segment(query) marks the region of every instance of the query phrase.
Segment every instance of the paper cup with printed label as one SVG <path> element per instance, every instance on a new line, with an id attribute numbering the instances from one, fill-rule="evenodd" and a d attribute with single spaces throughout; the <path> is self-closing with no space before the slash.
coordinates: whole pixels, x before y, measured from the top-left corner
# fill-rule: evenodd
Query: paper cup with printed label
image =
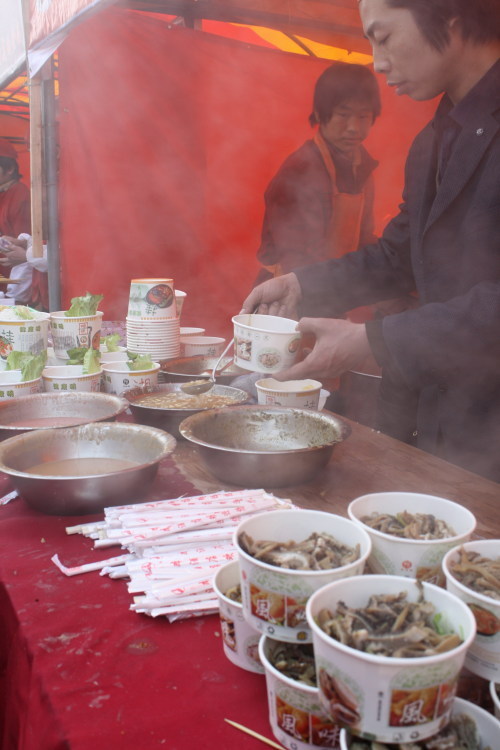
<path id="1" fill-rule="evenodd" d="M 378 575 L 365 575 L 331 583 L 315 593 L 309 600 L 306 607 L 307 621 L 312 632 L 317 676 L 322 704 L 331 718 L 358 736 L 382 742 L 397 743 L 419 742 L 437 733 L 449 720 L 458 678 L 467 650 L 475 637 L 475 621 L 468 607 L 453 594 L 435 585 L 400 576 Z M 461 639 L 460 645 L 450 650 L 436 655 L 414 658 L 397 658 L 370 653 L 353 648 L 328 635 L 318 624 L 318 618 L 325 609 L 334 614 L 340 601 L 348 608 L 361 609 L 366 607 L 372 595 L 397 595 L 405 591 L 410 602 L 417 602 L 422 589 L 425 602 L 432 603 L 441 632 L 457 633 Z"/>
<path id="2" fill-rule="evenodd" d="M 224 653 L 229 660 L 236 665 L 249 671 L 262 674 L 264 670 L 258 655 L 258 645 L 260 633 L 247 623 L 243 615 L 241 602 L 227 595 L 229 591 L 240 585 L 240 576 L 239 565 L 237 561 L 233 561 L 220 568 L 214 578 L 214 588 L 218 599 L 220 622 Z"/>
<path id="3" fill-rule="evenodd" d="M 487 680 L 494 680 L 500 683 L 500 599 L 480 593 L 462 583 L 453 571 L 454 566 L 459 563 L 461 550 L 468 552 L 476 552 L 483 558 L 500 561 L 500 539 L 471 541 L 454 548 L 447 553 L 442 562 L 448 590 L 468 605 L 476 620 L 476 636 L 467 654 L 465 664 L 470 671 Z"/>
<path id="4" fill-rule="evenodd" d="M 257 391 L 258 403 L 264 405 L 277 405 L 279 406 L 318 409 L 321 388 L 322 384 L 318 381 L 309 379 L 288 381 L 281 382 L 273 378 L 267 378 L 256 381 L 255 386 Z"/>
<path id="5" fill-rule="evenodd" d="M 318 747 L 339 748 L 340 726 L 334 723 L 325 712 L 320 701 L 318 688 L 291 677 L 276 668 L 275 664 L 282 658 L 286 661 L 288 649 L 306 649 L 312 653 L 312 646 L 308 644 L 293 644 L 280 642 L 263 635 L 259 643 L 260 659 L 265 669 L 270 724 L 274 735 L 282 745 L 290 750 L 311 750 Z"/>
<path id="6" fill-rule="evenodd" d="M 175 290 L 175 296 L 176 314 L 179 319 L 181 316 L 184 303 L 187 296 L 186 292 L 176 289 Z"/>
<path id="7" fill-rule="evenodd" d="M 476 727 L 480 745 L 475 746 L 481 750 L 481 748 L 489 748 L 492 750 L 496 747 L 500 736 L 500 722 L 486 710 L 470 702 L 460 698 L 453 699 L 452 717 L 465 716 L 472 720 Z M 340 750 L 351 750 L 352 744 L 357 738 L 351 737 L 349 731 L 342 729 L 340 736 Z M 369 750 L 372 746 L 370 742 L 366 740 L 366 747 L 363 741 L 363 750 Z M 442 747 L 446 747 L 450 750 L 456 750 L 444 741 Z M 439 747 L 437 741 L 435 747 Z"/>
<path id="8" fill-rule="evenodd" d="M 119 395 L 124 392 L 133 388 L 144 386 L 153 386 L 158 384 L 158 374 L 160 367 L 160 363 L 154 363 L 152 368 L 140 370 L 131 370 L 125 362 L 109 362 L 102 365 L 103 373 L 102 380 L 105 393 L 113 393 Z"/>
<path id="9" fill-rule="evenodd" d="M 101 384 L 102 368 L 93 373 L 84 373 L 82 365 L 68 365 L 64 366 L 46 366 L 42 372 L 42 379 L 45 392 L 57 392 L 61 393 L 70 392 L 100 392 L 101 388 Z"/>
<path id="10" fill-rule="evenodd" d="M 315 591 L 333 580 L 361 574 L 371 549 L 371 544 L 368 534 L 358 525 L 348 519 L 325 512 L 309 510 L 278 510 L 257 515 L 240 523 L 234 535 L 234 542 L 238 551 L 241 575 L 242 600 L 245 619 L 260 632 L 279 640 L 293 642 L 310 642 L 312 635 L 305 616 L 305 606 L 308 599 Z M 256 541 L 285 542 L 302 542 L 315 533 L 326 532 L 339 543 L 354 549 L 359 545 L 359 556 L 352 562 L 341 567 L 316 570 L 292 569 L 269 564 L 249 554 L 244 548 L 243 535 L 247 535 Z"/>
<path id="11" fill-rule="evenodd" d="M 368 566 L 373 573 L 383 573 L 393 575 L 401 575 L 426 581 L 444 586 L 445 580 L 441 565 L 443 557 L 450 549 L 469 539 L 476 526 L 476 519 L 468 509 L 458 503 L 437 496 L 408 492 L 382 492 L 365 495 L 355 499 L 348 505 L 348 515 L 353 521 L 362 524 L 372 540 L 372 552 L 368 561 Z M 436 520 L 443 521 L 454 533 L 446 538 L 428 539 L 416 539 L 401 537 L 379 531 L 370 527 L 363 519 L 373 514 L 395 516 L 406 511 L 412 514 L 433 515 Z"/>
<path id="12" fill-rule="evenodd" d="M 181 355 L 187 357 L 196 356 L 215 357 L 220 355 L 223 351 L 226 339 L 221 337 L 199 336 L 180 336 L 180 341 Z"/>
<path id="13" fill-rule="evenodd" d="M 101 311 L 97 311 L 95 315 L 72 317 L 66 316 L 64 311 L 50 313 L 50 328 L 52 336 L 54 353 L 57 358 L 66 360 L 70 358 L 69 350 L 77 348 L 82 348 L 86 349 L 93 348 L 98 350 L 100 346 L 100 336 L 103 314 Z"/>
<path id="14" fill-rule="evenodd" d="M 22 375 L 21 370 L 0 371 L 0 401 L 8 400 L 14 398 L 20 397 L 42 392 L 43 388 L 41 377 L 26 381 L 21 381 Z"/>
<path id="15" fill-rule="evenodd" d="M 128 311 L 128 319 L 145 320 L 156 320 L 177 318 L 177 312 L 173 280 L 165 278 L 145 278 L 131 280 Z"/>
<path id="16" fill-rule="evenodd" d="M 236 365 L 246 370 L 265 373 L 273 373 L 278 372 L 294 364 L 298 352 L 301 335 L 296 329 L 297 321 L 275 316 L 255 314 L 240 314 L 232 318 L 234 329 L 234 360 Z"/>
<path id="17" fill-rule="evenodd" d="M 47 346 L 49 326 L 49 313 L 38 313 L 37 317 L 31 320 L 12 320 L 6 321 L 0 320 L 0 359 L 5 363 L 9 355 L 13 351 L 27 352 L 37 355 L 47 350 Z"/>

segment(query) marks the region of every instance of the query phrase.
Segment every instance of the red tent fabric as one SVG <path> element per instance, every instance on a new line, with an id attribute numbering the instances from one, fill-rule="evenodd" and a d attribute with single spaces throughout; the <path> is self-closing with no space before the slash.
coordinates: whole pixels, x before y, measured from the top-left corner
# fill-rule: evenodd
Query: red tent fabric
<path id="1" fill-rule="evenodd" d="M 314 82 L 329 62 L 258 47 L 183 28 L 171 28 L 160 20 L 113 7 L 74 29 L 60 50 L 60 206 L 63 307 L 74 296 L 89 292 L 106 294 L 102 306 L 106 319 L 125 319 L 130 279 L 148 276 L 173 278 L 176 287 L 187 292 L 182 323 L 206 327 L 208 334 L 228 334 L 231 330 L 231 316 L 238 312 L 259 268 L 254 256 L 259 243 L 264 188 L 284 158 L 312 134 L 308 123 Z M 430 107 L 395 98 L 381 80 L 385 111 L 371 133 L 368 148 L 381 163 L 377 173 L 378 230 L 397 209 L 400 198 L 405 153 L 414 135 L 429 116 Z"/>

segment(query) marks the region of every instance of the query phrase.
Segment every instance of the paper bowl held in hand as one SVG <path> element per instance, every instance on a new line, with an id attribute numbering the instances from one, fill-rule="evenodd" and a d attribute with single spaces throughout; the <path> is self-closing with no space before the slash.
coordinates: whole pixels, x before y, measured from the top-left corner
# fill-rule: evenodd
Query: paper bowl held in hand
<path id="1" fill-rule="evenodd" d="M 0 402 L 0 439 L 4 439 L 26 432 L 74 426 L 93 422 L 112 421 L 127 408 L 128 404 L 124 399 L 117 396 L 100 393 L 68 392 L 66 393 L 42 393 L 16 398 L 13 402 L 6 401 Z"/>
<path id="2" fill-rule="evenodd" d="M 144 496 L 157 473 L 159 462 L 175 448 L 176 440 L 164 431 L 145 426 L 115 422 L 87 424 L 64 429 L 55 429 L 26 433 L 9 439 L 0 444 L 0 471 L 5 472 L 18 492 L 30 506 L 44 513 L 59 515 L 79 515 L 98 512 L 105 507 L 120 504 L 127 504 Z"/>
<path id="3" fill-rule="evenodd" d="M 244 369 L 256 372 L 271 373 L 278 372 L 292 365 L 296 359 L 300 343 L 301 335 L 296 329 L 297 321 L 276 316 L 257 314 L 240 314 L 232 318 L 234 329 L 234 356 L 236 364 Z"/>
<path id="4" fill-rule="evenodd" d="M 347 438 L 351 428 L 333 414 L 304 409 L 288 409 L 283 407 L 259 406 L 236 406 L 229 409 L 214 409 L 187 417 L 179 426 L 180 435 L 195 444 L 201 457 L 215 476 L 226 482 L 250 488 L 261 487 L 269 488 L 300 484 L 309 480 L 328 463 L 335 445 Z"/>
<path id="5" fill-rule="evenodd" d="M 224 408 L 231 408 L 248 400 L 248 394 L 243 390 L 217 384 L 207 393 L 200 396 L 189 396 L 182 391 L 182 383 L 164 383 L 156 386 L 142 387 L 129 390 L 124 395 L 128 402 L 135 422 L 160 428 L 172 433 L 176 438 L 180 436 L 179 425 L 185 418 L 195 413 L 212 408 L 220 398 L 231 401 Z M 179 398 L 178 406 L 161 406 L 161 398 L 170 394 Z M 151 401 L 156 395 L 160 400 L 155 404 L 156 400 Z"/>

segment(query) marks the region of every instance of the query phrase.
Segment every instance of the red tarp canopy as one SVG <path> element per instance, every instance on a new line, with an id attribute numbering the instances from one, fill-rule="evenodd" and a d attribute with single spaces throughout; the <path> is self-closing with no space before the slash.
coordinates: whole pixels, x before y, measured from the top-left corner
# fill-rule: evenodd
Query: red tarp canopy
<path id="1" fill-rule="evenodd" d="M 85 291 L 106 294 L 102 306 L 106 319 L 125 319 L 130 280 L 139 276 L 169 277 L 187 294 L 182 323 L 206 327 L 208 334 L 229 333 L 231 315 L 238 312 L 259 268 L 254 256 L 259 243 L 264 188 L 285 157 L 312 134 L 308 122 L 315 80 L 329 62 L 268 49 L 169 25 L 160 19 L 112 7 L 75 28 L 60 49 L 60 208 L 63 306 Z M 381 162 L 376 176 L 378 229 L 396 212 L 401 192 L 405 154 L 415 133 L 429 117 L 430 105 L 417 105 L 407 99 L 397 99 L 381 79 L 384 112 L 369 136 L 368 149 Z"/>

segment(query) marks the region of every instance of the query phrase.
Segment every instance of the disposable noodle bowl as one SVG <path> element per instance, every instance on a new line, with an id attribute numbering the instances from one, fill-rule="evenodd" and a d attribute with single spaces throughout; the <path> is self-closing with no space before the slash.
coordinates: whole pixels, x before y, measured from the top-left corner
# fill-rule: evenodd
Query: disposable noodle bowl
<path id="1" fill-rule="evenodd" d="M 259 655 L 265 670 L 270 726 L 275 737 L 282 745 L 290 750 L 308 750 L 318 747 L 340 748 L 340 726 L 334 724 L 324 710 L 319 699 L 319 691 L 317 687 L 313 687 L 285 675 L 273 665 L 273 651 L 283 644 L 266 636 L 262 636 L 259 643 Z"/>
<path id="2" fill-rule="evenodd" d="M 21 381 L 22 375 L 21 370 L 0 371 L 0 401 L 8 400 L 41 392 L 43 390 L 42 379 L 41 377 L 26 381 Z"/>
<path id="3" fill-rule="evenodd" d="M 160 368 L 160 364 L 154 362 L 151 368 L 136 370 L 130 370 L 126 362 L 109 362 L 102 365 L 103 375 L 103 390 L 107 393 L 120 394 L 134 388 L 155 386 L 158 382 L 158 375 Z"/>
<path id="4" fill-rule="evenodd" d="M 70 359 L 69 350 L 76 348 L 90 348 L 99 349 L 100 343 L 100 335 L 103 315 L 103 311 L 97 311 L 94 315 L 82 316 L 67 316 L 63 310 L 50 313 L 50 326 L 53 343 L 53 347 L 55 356 L 60 359 Z"/>
<path id="5" fill-rule="evenodd" d="M 240 576 L 239 565 L 237 561 L 233 561 L 220 568 L 214 577 L 214 587 L 218 600 L 220 622 L 224 653 L 229 660 L 238 667 L 254 672 L 262 674 L 264 669 L 259 658 L 258 649 L 260 634 L 244 619 L 242 604 L 228 597 L 225 593 L 240 583 Z"/>
<path id="6" fill-rule="evenodd" d="M 13 351 L 29 352 L 34 355 L 38 355 L 47 348 L 49 325 L 49 313 L 45 313 L 34 311 L 35 318 L 31 320 L 2 320 L 0 316 L 0 362 L 5 363 L 9 354 Z"/>
<path id="7" fill-rule="evenodd" d="M 367 575 L 333 582 L 316 592 L 309 600 L 306 607 L 307 622 L 312 632 L 317 676 L 322 704 L 326 712 L 355 735 L 382 742 L 401 743 L 419 742 L 435 734 L 449 721 L 459 673 L 463 665 L 466 653 L 475 636 L 475 621 L 468 607 L 453 594 L 435 585 L 400 576 L 378 575 Z M 433 656 L 410 658 L 395 658 L 367 653 L 350 647 L 329 636 L 318 624 L 317 617 L 324 608 L 334 613 L 340 601 L 348 607 L 365 608 L 371 595 L 395 595 L 405 591 L 409 601 L 416 602 L 420 594 L 420 585 L 423 589 L 424 600 L 434 605 L 437 618 L 443 631 L 458 634 L 462 641 L 458 647 Z"/>
<path id="8" fill-rule="evenodd" d="M 447 590 L 462 600 L 471 609 L 476 621 L 476 636 L 466 656 L 465 665 L 470 671 L 485 679 L 500 682 L 500 600 L 482 594 L 463 584 L 454 575 L 452 571 L 452 564 L 458 561 L 461 548 L 469 552 L 477 552 L 483 557 L 493 559 L 500 559 L 500 540 L 479 540 L 466 543 L 449 551 L 444 558 L 442 563 L 445 576 Z"/>
<path id="9" fill-rule="evenodd" d="M 408 576 L 444 586 L 445 581 L 441 563 L 446 552 L 461 543 L 469 540 L 476 525 L 476 518 L 467 508 L 455 502 L 439 497 L 425 494 L 406 492 L 383 492 L 365 495 L 353 500 L 348 507 L 348 514 L 351 519 L 364 527 L 372 541 L 372 551 L 368 561 L 368 566 L 373 573 Z M 446 522 L 456 533 L 451 537 L 440 539 L 408 539 L 399 537 L 373 529 L 360 520 L 365 516 L 369 516 L 373 512 L 395 515 L 404 511 L 414 514 L 433 514 L 435 518 Z"/>
<path id="10" fill-rule="evenodd" d="M 232 318 L 234 329 L 234 360 L 236 365 L 244 369 L 257 372 L 270 373 L 278 372 L 290 366 L 295 362 L 300 342 L 301 334 L 296 330 L 297 321 L 276 316 L 253 314 L 240 314 Z"/>
<path id="11" fill-rule="evenodd" d="M 489 689 L 490 695 L 494 708 L 494 713 L 496 718 L 500 720 L 500 693 L 499 695 L 500 688 L 500 684 L 493 681 L 490 681 L 489 685 Z"/>
<path id="12" fill-rule="evenodd" d="M 486 710 L 466 700 L 459 698 L 455 698 L 453 702 L 452 717 L 460 715 L 465 715 L 471 718 L 476 724 L 478 735 L 481 741 L 481 747 L 489 747 L 493 750 L 498 746 L 498 740 L 500 736 L 500 722 Z M 350 739 L 347 730 L 342 730 L 340 736 L 340 750 L 350 750 Z"/>
<path id="13" fill-rule="evenodd" d="M 45 367 L 42 373 L 42 381 L 45 392 L 62 392 L 72 391 L 93 392 L 100 392 L 101 386 L 102 367 L 93 373 L 85 373 L 82 365 L 67 365 L 63 366 L 53 366 Z"/>
<path id="14" fill-rule="evenodd" d="M 305 606 L 308 599 L 314 592 L 334 580 L 360 575 L 371 550 L 371 543 L 368 535 L 360 526 L 345 518 L 328 513 L 310 510 L 278 510 L 257 515 L 242 522 L 235 531 L 234 542 L 238 552 L 241 575 L 242 600 L 244 617 L 255 629 L 278 640 L 289 642 L 311 642 L 312 635 L 305 616 Z M 314 532 L 325 532 L 343 544 L 351 547 L 360 544 L 360 555 L 357 560 L 341 567 L 321 570 L 301 570 L 278 567 L 259 560 L 247 553 L 240 544 L 240 535 L 244 532 L 255 540 L 286 542 L 293 540 L 297 542 L 304 541 Z"/>

